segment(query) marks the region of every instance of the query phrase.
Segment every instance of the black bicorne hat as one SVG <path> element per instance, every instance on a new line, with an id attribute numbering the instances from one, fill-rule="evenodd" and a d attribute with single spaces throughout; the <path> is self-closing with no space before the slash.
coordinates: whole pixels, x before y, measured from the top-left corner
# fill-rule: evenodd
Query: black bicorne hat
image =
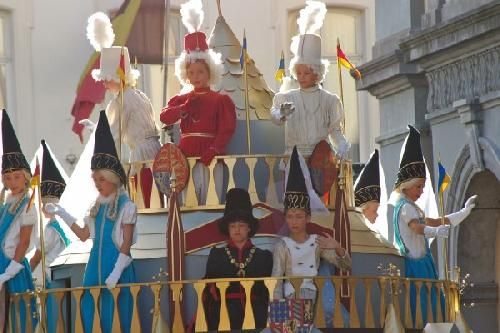
<path id="1" fill-rule="evenodd" d="M 91 169 L 96 170 L 103 169 L 108 170 L 116 174 L 124 186 L 126 183 L 126 177 L 125 172 L 118 157 L 118 156 L 115 144 L 106 115 L 104 110 L 100 111 L 100 115 L 95 134 L 95 141 L 94 152 L 91 161 Z"/>
<path id="2" fill-rule="evenodd" d="M 285 211 L 292 208 L 296 208 L 305 210 L 309 215 L 311 211 L 310 203 L 310 199 L 307 188 L 303 172 L 300 164 L 298 152 L 296 146 L 294 146 L 292 154 L 290 158 L 289 165 L 289 170 L 285 193 L 284 202 L 284 207 Z"/>
<path id="3" fill-rule="evenodd" d="M 2 138 L 3 144 L 2 167 L 2 174 L 9 172 L 22 169 L 26 170 L 31 175 L 31 170 L 25 156 L 21 150 L 20 145 L 9 117 L 5 109 L 2 109 Z"/>
<path id="4" fill-rule="evenodd" d="M 229 235 L 228 227 L 230 223 L 240 220 L 248 223 L 250 230 L 249 237 L 252 237 L 257 231 L 259 224 L 258 220 L 253 215 L 253 209 L 249 194 L 246 190 L 239 188 L 233 188 L 226 193 L 226 203 L 223 217 L 218 222 L 218 226 L 221 233 L 227 236 Z"/>
<path id="5" fill-rule="evenodd" d="M 355 188 L 355 206 L 359 207 L 364 204 L 371 201 L 375 201 L 380 203 L 381 190 L 380 185 L 379 156 L 379 153 L 377 149 L 375 149 L 370 158 L 368 162 L 363 169 L 360 174 L 356 183 Z"/>
<path id="6" fill-rule="evenodd" d="M 426 178 L 426 169 L 421 147 L 420 138 L 420 134 L 413 126 L 409 125 L 409 133 L 406 138 L 403 148 L 404 150 L 402 156 L 395 186 L 397 187 L 404 182 L 416 178 Z"/>
<path id="7" fill-rule="evenodd" d="M 46 144 L 45 140 L 41 140 L 41 143 L 43 151 L 42 169 L 41 176 L 41 195 L 42 199 L 49 198 L 55 198 L 59 199 L 64 191 L 66 186 L 65 181 L 55 163 Z"/>

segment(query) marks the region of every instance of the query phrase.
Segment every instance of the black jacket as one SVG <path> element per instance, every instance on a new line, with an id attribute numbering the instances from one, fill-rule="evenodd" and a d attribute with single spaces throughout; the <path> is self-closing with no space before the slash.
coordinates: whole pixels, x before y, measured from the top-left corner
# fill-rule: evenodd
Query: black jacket
<path id="1" fill-rule="evenodd" d="M 205 278 L 232 278 L 237 277 L 238 268 L 231 262 L 225 248 L 217 248 L 213 247 L 210 252 L 206 268 L 206 274 Z M 230 319 L 231 329 L 241 329 L 244 318 L 244 308 L 245 302 L 243 287 L 238 283 L 231 283 L 226 292 L 226 300 Z M 251 295 L 251 300 L 256 326 L 256 328 L 265 328 L 267 320 L 269 293 L 263 282 L 256 282 L 252 288 Z M 219 324 L 220 314 L 220 292 L 213 284 L 205 288 L 203 297 L 208 330 L 217 330 Z M 255 248 L 255 252 L 251 260 L 245 268 L 245 277 L 262 277 L 271 276 L 272 270 L 272 256 L 271 251 Z M 249 255 L 253 244 L 249 241 L 240 252 L 237 248 L 229 245 L 229 249 L 232 256 L 238 262 L 244 262 Z"/>

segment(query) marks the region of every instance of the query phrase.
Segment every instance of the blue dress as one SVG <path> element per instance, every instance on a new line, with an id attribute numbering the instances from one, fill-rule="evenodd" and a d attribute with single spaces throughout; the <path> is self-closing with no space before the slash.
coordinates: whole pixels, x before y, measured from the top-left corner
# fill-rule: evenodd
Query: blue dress
<path id="1" fill-rule="evenodd" d="M 399 225 L 399 213 L 404 204 L 412 204 L 402 196 L 396 203 L 393 216 L 393 222 L 395 233 L 396 246 L 403 257 L 405 261 L 405 276 L 409 278 L 430 279 L 438 280 L 438 276 L 434 261 L 429 246 L 427 238 L 425 238 L 426 250 L 426 254 L 420 258 L 411 258 L 409 255 L 409 251 L 405 244 L 400 232 Z M 423 318 L 424 325 L 428 322 L 427 317 L 427 288 L 423 284 L 420 291 L 422 319 Z M 410 285 L 410 303 L 413 320 L 413 324 L 415 325 L 416 313 L 416 288 L 413 282 Z M 436 290 L 433 285 L 431 292 L 431 300 L 433 317 L 436 319 Z M 425 220 L 423 218 L 419 218 L 419 224 L 425 224 Z M 441 304 L 444 308 L 444 297 L 441 293 Z"/>
<path id="2" fill-rule="evenodd" d="M 26 207 L 29 198 L 25 197 L 13 215 L 9 210 L 12 203 L 7 203 L 0 208 L 0 244 L 3 244 L 0 247 L 0 272 L 4 273 L 12 260 L 4 253 L 3 246 L 7 234 L 11 226 L 15 220 L 26 208 Z M 33 291 L 34 287 L 31 270 L 28 262 L 25 257 L 21 263 L 24 267 L 16 276 L 6 282 L 4 285 L 10 294 L 25 292 L 29 290 Z M 24 318 L 26 318 L 26 304 L 22 299 L 19 304 L 21 331 L 22 333 L 26 332 L 26 322 Z M 12 332 L 16 332 L 15 323 L 16 311 L 16 307 L 12 305 L 10 308 L 10 321 L 12 329 Z M 36 316 L 31 316 L 32 326 L 33 330 L 35 329 L 37 322 Z M 30 301 L 31 312 L 35 311 L 36 307 L 34 298 Z"/>
<path id="3" fill-rule="evenodd" d="M 101 204 L 95 220 L 95 236 L 89 258 L 84 275 L 83 286 L 85 287 L 105 285 L 105 281 L 113 269 L 119 255 L 119 250 L 112 239 L 113 229 L 116 222 L 108 218 L 107 215 L 109 204 Z M 133 307 L 133 299 L 131 294 L 129 288 L 122 288 L 118 298 L 119 317 L 121 326 L 121 332 L 129 333 L 131 323 Z M 102 332 L 111 332 L 114 312 L 114 302 L 112 294 L 106 289 L 102 289 L 99 306 Z M 82 298 L 82 319 L 84 328 L 84 332 L 88 333 L 92 332 L 92 326 L 94 318 L 94 301 L 90 292 L 86 291 Z M 122 273 L 118 283 L 132 283 L 136 281 L 132 263 Z M 131 200 L 125 194 L 121 194 L 118 201 L 118 207 L 117 211 L 120 212 L 124 204 Z"/>
<path id="4" fill-rule="evenodd" d="M 47 325 L 47 329 L 49 333 L 55 333 L 57 328 L 57 321 L 62 319 L 57 319 L 59 314 L 58 311 L 57 301 L 53 295 L 49 294 L 46 301 L 46 313 L 47 319 L 46 321 Z M 70 244 L 70 241 L 66 235 L 64 231 L 60 225 L 57 220 L 53 219 L 46 226 L 52 228 L 58 233 L 59 237 L 66 247 Z M 45 285 L 46 289 L 51 289 L 51 284 L 49 278 L 46 278 Z M 47 265 L 51 265 L 48 262 Z"/>

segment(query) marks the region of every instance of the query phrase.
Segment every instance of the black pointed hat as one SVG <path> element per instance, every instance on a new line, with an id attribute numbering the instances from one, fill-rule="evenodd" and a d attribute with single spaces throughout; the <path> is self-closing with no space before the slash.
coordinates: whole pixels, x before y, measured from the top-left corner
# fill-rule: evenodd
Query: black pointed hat
<path id="1" fill-rule="evenodd" d="M 302 209 L 309 213 L 311 212 L 310 202 L 310 198 L 308 192 L 303 172 L 301 168 L 298 152 L 296 146 L 294 146 L 292 154 L 290 158 L 289 165 L 289 170 L 285 193 L 284 204 L 285 211 L 289 209 L 294 208 Z"/>
<path id="2" fill-rule="evenodd" d="M 116 174 L 124 186 L 126 183 L 126 177 L 125 172 L 118 157 L 118 156 L 115 144 L 106 115 L 104 110 L 100 111 L 100 115 L 95 134 L 95 141 L 94 152 L 91 161 L 91 170 L 106 169 Z"/>
<path id="3" fill-rule="evenodd" d="M 49 198 L 55 198 L 59 199 L 64 191 L 66 186 L 65 181 L 56 165 L 46 144 L 45 140 L 41 140 L 41 143 L 43 151 L 42 167 L 41 178 L 41 194 L 42 200 Z"/>
<path id="4" fill-rule="evenodd" d="M 221 233 L 227 236 L 229 235 L 228 226 L 230 223 L 240 220 L 248 223 L 250 230 L 249 237 L 252 237 L 257 231 L 259 224 L 258 220 L 253 215 L 253 209 L 249 194 L 246 190 L 239 188 L 233 188 L 228 191 L 226 195 L 226 203 L 223 217 L 218 222 L 218 226 Z"/>
<path id="5" fill-rule="evenodd" d="M 13 127 L 11 123 L 10 119 L 5 109 L 2 109 L 2 138 L 3 144 L 2 167 L 2 173 L 6 173 L 11 171 L 23 169 L 31 174 L 31 170 L 25 156 L 22 151 Z"/>
<path id="6" fill-rule="evenodd" d="M 355 188 L 355 206 L 359 207 L 365 203 L 372 201 L 380 202 L 381 191 L 380 184 L 379 157 L 379 153 L 377 149 L 375 149 L 370 158 L 368 162 L 363 169 L 360 174 L 356 183 Z"/>
<path id="7" fill-rule="evenodd" d="M 409 133 L 406 138 L 403 149 L 404 149 L 401 159 L 395 187 L 398 187 L 402 183 L 411 179 L 418 178 L 426 178 L 426 169 L 421 148 L 420 139 L 420 134 L 413 126 L 409 125 Z"/>

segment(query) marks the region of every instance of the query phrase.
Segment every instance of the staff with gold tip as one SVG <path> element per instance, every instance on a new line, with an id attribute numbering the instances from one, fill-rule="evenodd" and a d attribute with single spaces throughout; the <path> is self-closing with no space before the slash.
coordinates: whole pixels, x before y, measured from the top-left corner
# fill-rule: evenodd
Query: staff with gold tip
<path id="1" fill-rule="evenodd" d="M 39 186 L 39 204 L 40 210 L 40 221 L 44 221 L 43 217 L 48 220 L 46 224 L 40 222 L 40 238 L 35 241 L 36 252 L 30 260 L 31 269 L 33 272 L 41 261 L 42 264 L 42 288 L 51 289 L 51 282 L 50 265 L 57 257 L 70 243 L 68 236 L 53 214 L 47 213 L 43 206 L 49 203 L 58 203 L 61 196 L 65 190 L 67 177 L 59 163 L 55 159 L 50 150 L 45 140 L 41 140 L 42 151 L 41 180 Z M 48 319 L 57 312 L 57 304 L 54 296 L 48 295 L 46 305 L 46 312 L 42 310 L 42 313 L 47 313 L 47 318 L 42 317 L 41 323 L 47 326 L 47 332 L 51 333 L 56 331 L 56 321 Z"/>

